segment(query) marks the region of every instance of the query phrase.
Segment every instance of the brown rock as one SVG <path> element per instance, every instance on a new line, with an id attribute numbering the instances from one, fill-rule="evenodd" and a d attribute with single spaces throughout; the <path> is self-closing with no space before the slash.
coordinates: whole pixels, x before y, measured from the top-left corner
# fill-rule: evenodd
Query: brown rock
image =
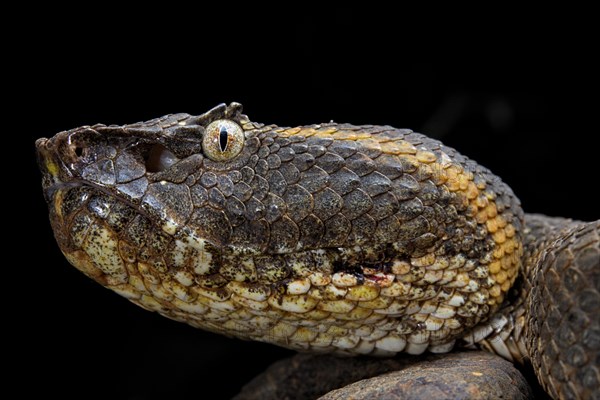
<path id="1" fill-rule="evenodd" d="M 356 400 L 369 399 L 533 399 L 533 393 L 523 376 L 513 365 L 497 356 L 483 352 L 475 351 L 440 355 L 428 355 L 417 357 L 404 357 L 392 359 L 357 358 L 340 358 L 323 355 L 319 356 L 302 354 L 275 363 L 245 386 L 234 399 L 238 400 L 301 399 L 352 399 Z"/>

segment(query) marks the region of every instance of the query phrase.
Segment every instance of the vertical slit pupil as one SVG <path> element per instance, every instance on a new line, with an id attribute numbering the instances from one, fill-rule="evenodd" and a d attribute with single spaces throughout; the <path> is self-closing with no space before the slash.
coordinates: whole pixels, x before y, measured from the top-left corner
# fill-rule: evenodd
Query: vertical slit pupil
<path id="1" fill-rule="evenodd" d="M 222 127 L 220 130 L 219 139 L 220 149 L 223 153 L 226 150 L 228 142 L 228 133 L 226 128 Z"/>

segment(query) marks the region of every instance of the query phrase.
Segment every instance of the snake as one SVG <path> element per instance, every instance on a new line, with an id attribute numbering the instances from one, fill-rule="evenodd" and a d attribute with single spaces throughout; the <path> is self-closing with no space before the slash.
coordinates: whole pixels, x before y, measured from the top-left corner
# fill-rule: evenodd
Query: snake
<path id="1" fill-rule="evenodd" d="M 489 170 L 434 139 L 412 131 L 389 126 L 325 123 L 286 128 L 254 122 L 242 112 L 241 103 L 221 104 L 201 115 L 173 114 L 138 124 L 84 126 L 37 140 L 36 146 L 44 193 L 56 242 L 69 263 L 98 283 L 146 309 L 204 330 L 242 339 L 266 342 L 303 352 L 389 357 L 399 354 L 446 353 L 455 348 L 481 348 L 511 361 L 531 365 L 541 385 L 552 398 L 590 398 L 600 390 L 600 221 L 584 222 L 524 213 L 512 189 Z"/>

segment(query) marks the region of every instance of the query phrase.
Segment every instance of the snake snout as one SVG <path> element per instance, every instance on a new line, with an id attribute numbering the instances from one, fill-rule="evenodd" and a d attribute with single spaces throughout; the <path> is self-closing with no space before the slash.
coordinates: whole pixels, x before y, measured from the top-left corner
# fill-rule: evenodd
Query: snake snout
<path id="1" fill-rule="evenodd" d="M 76 173 L 84 164 L 88 164 L 94 156 L 90 150 L 90 139 L 93 134 L 97 134 L 92 129 L 79 129 L 62 132 L 49 139 L 45 138 L 36 140 L 36 148 L 38 156 L 38 162 L 42 171 L 49 174 L 53 177 L 65 182 L 80 174 Z"/>
<path id="2" fill-rule="evenodd" d="M 55 150 L 55 145 L 51 139 L 41 138 L 36 141 L 37 160 L 42 176 L 42 186 L 44 190 L 44 194 L 46 201 L 50 201 L 56 187 L 64 182 L 68 181 L 71 175 L 68 170 L 58 156 Z"/>

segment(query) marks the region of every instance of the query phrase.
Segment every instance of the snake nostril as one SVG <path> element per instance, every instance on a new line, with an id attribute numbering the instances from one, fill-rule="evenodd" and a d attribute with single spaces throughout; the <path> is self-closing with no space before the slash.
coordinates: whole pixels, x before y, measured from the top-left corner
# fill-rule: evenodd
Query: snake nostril
<path id="1" fill-rule="evenodd" d="M 61 135 L 60 140 L 56 141 L 57 150 L 61 153 L 65 160 L 76 161 L 86 156 L 86 147 L 87 142 L 84 135 L 78 130 L 74 131 L 76 132 L 72 132 L 67 135 Z"/>
<path id="2" fill-rule="evenodd" d="M 86 158 L 89 154 L 88 148 L 84 145 L 77 143 L 73 143 L 69 145 L 68 150 L 68 157 L 74 161 L 82 161 L 86 159 Z"/>

